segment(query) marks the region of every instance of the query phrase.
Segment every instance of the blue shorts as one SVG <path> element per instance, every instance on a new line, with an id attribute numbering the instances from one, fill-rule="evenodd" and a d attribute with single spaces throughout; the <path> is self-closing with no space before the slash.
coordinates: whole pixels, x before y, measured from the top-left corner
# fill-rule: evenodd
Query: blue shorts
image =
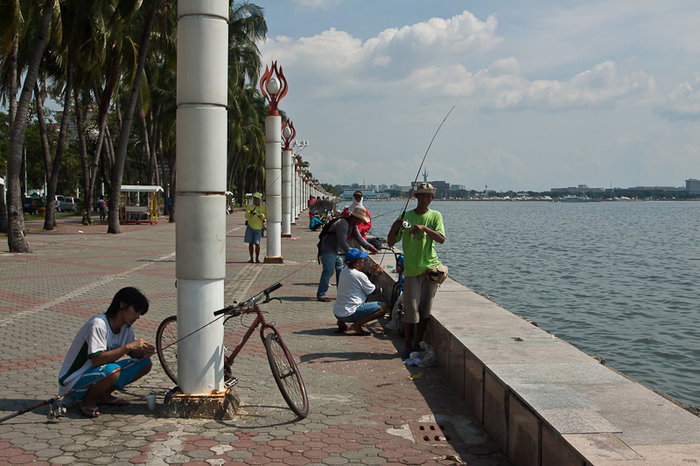
<path id="1" fill-rule="evenodd" d="M 348 316 L 344 317 L 337 317 L 337 319 L 343 322 L 350 323 L 356 322 L 364 318 L 365 318 L 381 309 L 381 303 L 376 301 L 372 302 L 365 303 L 359 306 L 354 313 Z"/>
<path id="2" fill-rule="evenodd" d="M 254 244 L 260 244 L 262 236 L 263 230 L 258 230 L 254 229 L 247 225 L 244 238 L 244 242 Z"/>
<path id="3" fill-rule="evenodd" d="M 71 397 L 80 400 L 84 398 L 90 388 L 92 383 L 112 373 L 117 369 L 121 370 L 119 377 L 114 386 L 121 388 L 133 381 L 135 376 L 145 367 L 152 362 L 147 358 L 142 360 L 130 359 L 124 359 L 90 369 L 83 374 L 73 386 L 75 388 L 84 387 L 70 393 Z"/>

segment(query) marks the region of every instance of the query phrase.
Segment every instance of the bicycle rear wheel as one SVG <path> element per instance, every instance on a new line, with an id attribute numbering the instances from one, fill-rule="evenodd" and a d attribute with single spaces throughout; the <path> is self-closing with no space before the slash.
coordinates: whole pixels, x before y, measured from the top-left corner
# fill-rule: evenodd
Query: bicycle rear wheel
<path id="1" fill-rule="evenodd" d="M 158 358 L 165 373 L 173 382 L 177 384 L 177 343 L 178 338 L 177 331 L 177 316 L 170 316 L 161 322 L 157 330 L 156 337 L 156 345 Z"/>
<path id="2" fill-rule="evenodd" d="M 308 414 L 309 410 L 308 399 L 305 387 L 297 366 L 293 358 L 274 327 L 271 327 L 272 332 L 267 334 L 263 340 L 271 370 L 274 378 L 285 400 L 294 413 L 301 418 L 305 418 Z"/>

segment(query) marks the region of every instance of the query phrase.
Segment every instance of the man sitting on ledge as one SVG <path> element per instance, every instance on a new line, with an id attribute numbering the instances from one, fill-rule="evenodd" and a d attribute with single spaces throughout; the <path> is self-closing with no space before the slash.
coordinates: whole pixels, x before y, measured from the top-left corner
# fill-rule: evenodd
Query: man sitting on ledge
<path id="1" fill-rule="evenodd" d="M 346 254 L 346 267 L 341 271 L 338 286 L 337 297 L 333 310 L 337 319 L 338 331 L 343 332 L 347 330 L 347 323 L 352 323 L 351 328 L 357 335 L 369 335 L 369 333 L 361 328 L 362 325 L 379 318 L 386 312 L 387 307 L 384 303 L 376 302 L 366 302 L 367 296 L 377 288 L 362 271 L 368 253 L 352 247 Z M 382 274 L 382 269 L 375 263 L 371 273 L 376 276 Z"/>

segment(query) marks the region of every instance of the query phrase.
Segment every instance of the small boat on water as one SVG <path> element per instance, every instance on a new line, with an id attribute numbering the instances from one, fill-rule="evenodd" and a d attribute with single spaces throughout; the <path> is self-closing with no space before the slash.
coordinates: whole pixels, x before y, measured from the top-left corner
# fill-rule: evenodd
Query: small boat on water
<path id="1" fill-rule="evenodd" d="M 602 200 L 599 198 L 591 198 L 587 196 L 582 196 L 568 195 L 559 200 L 562 202 L 574 202 L 578 203 L 587 202 L 599 202 Z"/>

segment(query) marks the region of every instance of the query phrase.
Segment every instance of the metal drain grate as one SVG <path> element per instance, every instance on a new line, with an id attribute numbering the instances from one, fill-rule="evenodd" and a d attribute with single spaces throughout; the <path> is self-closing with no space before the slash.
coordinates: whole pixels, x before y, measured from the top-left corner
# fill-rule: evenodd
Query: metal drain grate
<path id="1" fill-rule="evenodd" d="M 410 428 L 416 442 L 421 443 L 433 444 L 440 443 L 447 443 L 454 437 L 453 430 L 448 423 L 422 422 L 410 424 Z"/>

